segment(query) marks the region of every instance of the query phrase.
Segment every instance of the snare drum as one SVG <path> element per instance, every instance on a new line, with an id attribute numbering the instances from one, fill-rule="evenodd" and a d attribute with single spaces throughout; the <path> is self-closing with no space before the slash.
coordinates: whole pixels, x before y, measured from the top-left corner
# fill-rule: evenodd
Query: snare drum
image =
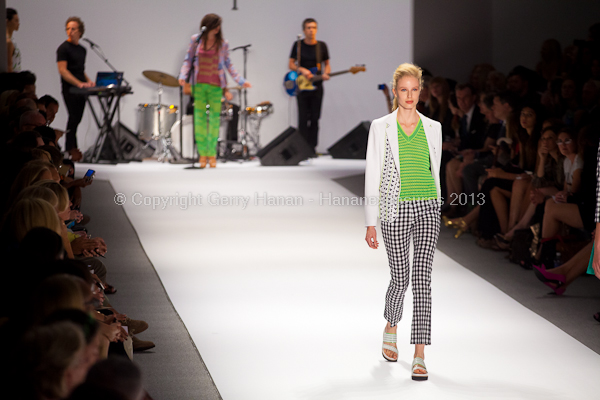
<path id="1" fill-rule="evenodd" d="M 173 105 L 161 105 L 160 112 L 160 130 L 159 127 L 159 113 L 158 104 L 138 104 L 138 135 L 141 140 L 149 141 L 158 137 L 162 134 L 163 137 L 169 137 L 170 129 L 178 119 L 178 107 Z"/>
<path id="2" fill-rule="evenodd" d="M 194 134 L 193 119 L 193 115 L 186 115 L 182 117 L 183 127 L 183 142 L 180 141 L 180 121 L 178 120 L 174 123 L 170 130 L 171 134 L 171 145 L 183 158 L 192 159 L 196 159 L 196 151 L 195 151 L 193 135 Z"/>

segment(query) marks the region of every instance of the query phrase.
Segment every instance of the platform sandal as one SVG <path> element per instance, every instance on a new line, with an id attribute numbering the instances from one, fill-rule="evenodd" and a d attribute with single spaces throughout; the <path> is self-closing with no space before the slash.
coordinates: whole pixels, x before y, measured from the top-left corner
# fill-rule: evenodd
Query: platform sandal
<path id="1" fill-rule="evenodd" d="M 427 370 L 423 359 L 419 357 L 415 357 L 412 364 L 412 378 L 413 380 L 422 381 L 429 379 L 428 378 Z M 415 371 L 420 369 L 425 371 L 424 375 L 423 373 L 418 373 Z"/>
<path id="2" fill-rule="evenodd" d="M 393 334 L 387 333 L 384 330 L 383 337 L 382 354 L 385 359 L 390 362 L 397 362 L 397 358 L 395 359 L 389 357 L 385 354 L 384 350 L 388 350 L 391 351 L 397 355 L 398 355 L 398 350 L 397 348 L 385 343 L 396 343 L 397 341 L 397 334 Z"/>

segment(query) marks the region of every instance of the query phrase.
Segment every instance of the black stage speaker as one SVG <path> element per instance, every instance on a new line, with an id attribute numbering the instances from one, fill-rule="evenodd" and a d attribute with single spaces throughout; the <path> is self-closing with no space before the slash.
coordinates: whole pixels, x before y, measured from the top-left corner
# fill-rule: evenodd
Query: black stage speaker
<path id="1" fill-rule="evenodd" d="M 257 155 L 260 159 L 261 165 L 266 166 L 279 166 L 298 165 L 298 163 L 314 155 L 314 151 L 304 138 L 300 134 L 296 129 L 290 127 L 257 153 Z"/>
<path id="2" fill-rule="evenodd" d="M 146 143 L 138 138 L 138 136 L 121 123 L 116 123 L 113 127 L 121 151 L 125 160 L 130 161 L 141 161 L 145 158 L 151 157 L 155 151 L 155 146 L 150 145 L 145 148 L 144 147 Z M 117 158 L 112 147 L 111 147 L 108 139 L 106 139 L 104 143 L 100 158 L 103 160 L 113 160 Z"/>
<path id="3" fill-rule="evenodd" d="M 334 158 L 349 159 L 366 159 L 366 153 L 369 129 L 370 127 L 370 121 L 363 121 L 351 131 L 328 149 L 329 154 Z"/>

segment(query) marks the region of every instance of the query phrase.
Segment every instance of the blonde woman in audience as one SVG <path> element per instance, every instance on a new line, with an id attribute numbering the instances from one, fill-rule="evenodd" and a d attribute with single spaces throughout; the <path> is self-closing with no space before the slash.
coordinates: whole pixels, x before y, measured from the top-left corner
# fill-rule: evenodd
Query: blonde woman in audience
<path id="1" fill-rule="evenodd" d="M 36 227 L 44 227 L 52 230 L 60 235 L 61 233 L 61 224 L 55 209 L 50 203 L 44 200 L 32 198 L 26 198 L 21 200 L 13 206 L 7 221 L 14 239 L 19 242 L 23 239 L 29 230 Z"/>

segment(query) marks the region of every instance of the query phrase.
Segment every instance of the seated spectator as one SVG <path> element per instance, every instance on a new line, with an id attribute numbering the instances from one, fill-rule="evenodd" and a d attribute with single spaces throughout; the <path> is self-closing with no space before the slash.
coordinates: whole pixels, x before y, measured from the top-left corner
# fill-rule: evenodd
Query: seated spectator
<path id="1" fill-rule="evenodd" d="M 21 398 L 44 399 L 66 399 L 76 387 L 85 380 L 87 372 L 83 359 L 85 344 L 84 336 L 80 328 L 70 322 L 59 322 L 51 325 L 35 327 L 24 336 L 22 343 L 22 362 L 19 369 L 22 373 L 22 379 L 23 384 L 7 390 L 8 392 L 19 393 Z"/>
<path id="2" fill-rule="evenodd" d="M 143 388 L 141 372 L 137 366 L 129 360 L 123 357 L 111 357 L 98 363 L 91 368 L 84 384 L 75 390 L 70 400 L 85 399 L 89 399 L 88 396 L 97 391 L 101 391 L 107 394 L 107 398 L 117 398 L 127 400 L 141 400 L 145 398 L 145 392 Z"/>
<path id="3" fill-rule="evenodd" d="M 561 191 L 554 191 L 552 186 L 547 185 L 550 178 L 550 174 L 546 174 L 546 183 L 539 182 L 540 188 L 532 190 L 530 197 L 530 203 L 521 220 L 508 232 L 504 235 L 497 235 L 497 243 L 501 249 L 508 249 L 507 245 L 512 239 L 516 230 L 525 229 L 529 226 L 538 205 L 544 203 L 548 197 L 552 196 L 556 202 L 573 202 L 575 197 L 578 193 L 581 186 L 581 174 L 583 166 L 583 161 L 578 152 L 578 147 L 577 142 L 572 131 L 567 128 L 558 129 L 559 134 L 556 142 L 563 157 L 563 168 L 555 168 L 555 173 L 563 173 L 563 186 Z M 538 175 L 542 172 L 538 166 Z M 553 128 L 545 128 L 545 132 Z"/>
<path id="4" fill-rule="evenodd" d="M 19 125 L 19 132 L 29 131 L 34 129 L 39 126 L 43 126 L 47 123 L 44 117 L 36 108 L 36 111 L 27 111 L 20 116 Z"/>
<path id="5" fill-rule="evenodd" d="M 44 227 L 52 230 L 60 235 L 61 233 L 61 225 L 57 214 L 53 206 L 46 201 L 40 199 L 30 198 L 24 198 L 13 206 L 5 222 L 5 234 L 15 242 L 20 242 L 30 230 L 36 227 Z"/>
<path id="6" fill-rule="evenodd" d="M 495 68 L 491 64 L 483 63 L 475 65 L 470 74 L 469 82 L 472 88 L 474 93 L 478 93 L 482 92 L 486 90 L 486 84 L 489 74 L 495 71 Z"/>
<path id="7" fill-rule="evenodd" d="M 12 143 L 12 147 L 20 150 L 25 149 L 31 149 L 42 146 L 45 144 L 40 133 L 34 130 L 24 131 L 18 134 Z"/>
<path id="8" fill-rule="evenodd" d="M 594 216 L 596 207 L 597 165 L 600 131 L 597 126 L 590 126 L 583 129 L 581 136 L 583 152 L 583 168 L 581 174 L 581 182 L 585 182 L 581 187 L 575 203 L 557 202 L 553 199 L 548 199 L 545 203 L 545 207 L 542 228 L 541 243 L 534 264 L 548 267 L 552 266 L 556 251 L 556 237 L 563 223 L 569 227 L 584 230 L 590 233 L 595 229 Z"/>

